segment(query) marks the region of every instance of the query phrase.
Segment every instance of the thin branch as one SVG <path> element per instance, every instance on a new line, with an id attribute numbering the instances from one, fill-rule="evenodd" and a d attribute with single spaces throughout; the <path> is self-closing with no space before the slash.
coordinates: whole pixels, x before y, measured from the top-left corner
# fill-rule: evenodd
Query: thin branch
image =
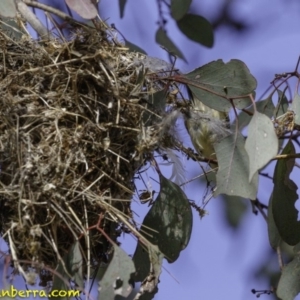
<path id="1" fill-rule="evenodd" d="M 280 246 L 277 246 L 276 251 L 278 259 L 278 262 L 281 270 L 282 270 L 284 265 L 283 266 L 283 262 L 281 252 Z"/>
<path id="2" fill-rule="evenodd" d="M 65 21 L 66 21 L 71 24 L 76 24 L 80 25 L 84 27 L 91 27 L 86 24 L 77 21 L 67 14 L 66 14 L 63 12 L 50 6 L 40 3 L 36 1 L 30 0 L 23 0 L 23 2 L 29 6 L 41 9 L 41 10 L 46 11 L 50 13 L 52 13 L 56 15 Z"/>
<path id="3" fill-rule="evenodd" d="M 268 218 L 267 215 L 263 209 L 268 209 L 268 206 L 262 203 L 256 198 L 253 202 L 253 200 L 250 200 L 253 208 L 253 213 L 257 215 L 257 211 L 258 210 L 261 213 L 266 222 L 267 222 Z M 257 210 L 256 211 L 255 208 L 257 208 Z"/>
<path id="4" fill-rule="evenodd" d="M 15 2 L 18 10 L 25 19 L 41 37 L 46 38 L 44 37 L 52 38 L 54 38 L 53 37 L 47 29 L 40 21 L 36 16 L 28 7 L 25 3 L 19 0 Z"/>
<path id="5" fill-rule="evenodd" d="M 295 153 L 297 154 L 283 154 L 275 156 L 272 160 L 288 159 L 299 158 L 300 158 L 300 153 Z"/>

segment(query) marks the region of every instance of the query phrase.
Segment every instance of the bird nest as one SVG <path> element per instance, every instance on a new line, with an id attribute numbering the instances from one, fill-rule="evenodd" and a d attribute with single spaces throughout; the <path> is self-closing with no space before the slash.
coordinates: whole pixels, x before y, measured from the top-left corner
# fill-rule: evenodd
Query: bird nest
<path id="1" fill-rule="evenodd" d="M 52 273 L 44 270 L 54 269 L 73 244 L 78 240 L 84 257 L 92 265 L 104 259 L 111 248 L 105 235 L 115 242 L 122 231 L 124 220 L 131 220 L 130 204 L 134 190 L 133 177 L 139 167 L 149 160 L 153 152 L 163 140 L 170 145 L 168 134 L 160 125 L 164 112 L 155 106 L 149 106 L 154 94 L 168 90 L 168 83 L 164 82 L 157 72 L 152 72 L 146 56 L 131 52 L 103 30 L 78 28 L 69 42 L 49 41 L 37 42 L 25 37 L 18 41 L 11 39 L 5 32 L 0 32 L 0 69 L 0 161 L 1 165 L 0 182 L 0 202 L 1 232 L 9 247 L 14 268 L 25 276 L 33 266 L 43 283 L 51 279 Z M 166 101 L 174 101 L 174 95 L 163 93 Z"/>

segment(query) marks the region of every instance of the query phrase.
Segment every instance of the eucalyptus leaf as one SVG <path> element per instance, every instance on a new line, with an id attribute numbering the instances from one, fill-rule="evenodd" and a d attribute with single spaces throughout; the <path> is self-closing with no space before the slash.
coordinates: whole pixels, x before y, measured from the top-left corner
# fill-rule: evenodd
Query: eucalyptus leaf
<path id="1" fill-rule="evenodd" d="M 65 270 L 63 264 L 62 265 L 61 261 L 56 269 L 56 272 L 62 276 L 64 276 L 61 278 L 60 276 L 54 275 L 53 282 L 52 290 L 62 290 L 66 291 L 70 289 L 70 287 L 67 283 L 69 282 L 69 277 L 67 280 Z M 66 296 L 67 297 L 57 297 L 58 300 L 68 300 L 71 298 Z"/>
<path id="2" fill-rule="evenodd" d="M 26 34 L 25 30 L 21 26 L 16 20 L 2 17 L 1 20 L 4 22 L 0 25 L 2 31 L 6 31 L 9 32 L 10 37 L 16 39 L 16 40 L 20 40 L 22 37 L 22 36 Z M 1 0 L 0 2 L 1 4 Z M 1 8 L 0 10 L 1 12 Z"/>
<path id="3" fill-rule="evenodd" d="M 269 242 L 272 248 L 275 249 L 280 245 L 281 239 L 280 235 L 276 226 L 273 215 L 273 194 L 271 194 L 268 207 L 268 217 L 267 221 L 268 225 L 268 232 Z"/>
<path id="4" fill-rule="evenodd" d="M 296 254 L 300 254 L 300 243 L 296 244 L 293 248 L 293 253 Z"/>
<path id="5" fill-rule="evenodd" d="M 217 180 L 217 189 L 214 195 L 225 194 L 232 196 L 238 196 L 255 200 L 256 198 L 258 186 L 258 173 L 254 174 L 254 175 L 249 183 L 249 159 L 245 147 L 244 137 L 239 133 L 235 133 L 226 137 L 214 145 L 218 161 L 219 166 L 216 178 Z"/>
<path id="6" fill-rule="evenodd" d="M 147 72 L 147 71 L 144 66 L 145 65 L 141 65 L 138 69 L 137 67 L 137 73 L 135 86 L 132 90 L 130 94 L 131 96 L 140 95 L 141 92 L 143 88 L 145 79 Z"/>
<path id="7" fill-rule="evenodd" d="M 16 17 L 17 11 L 15 3 L 15 1 L 9 0 L 1 0 L 0 3 L 0 15 L 1 17 L 14 18 Z"/>
<path id="8" fill-rule="evenodd" d="M 295 124 L 300 125 L 300 95 L 298 94 L 296 94 L 294 98 L 291 106 L 291 110 L 294 112 L 295 116 Z"/>
<path id="9" fill-rule="evenodd" d="M 281 299 L 284 300 L 294 300 L 296 296 L 300 293 L 300 254 L 297 254 L 292 261 L 285 266 L 283 267 L 282 272 L 276 291 L 277 296 Z"/>
<path id="10" fill-rule="evenodd" d="M 212 25 L 210 24 L 208 20 L 201 16 L 193 14 L 185 14 L 184 16 L 179 19 L 178 18 L 177 24 L 178 28 L 190 39 L 200 44 L 210 48 L 213 46 L 214 42 L 214 38 Z"/>
<path id="11" fill-rule="evenodd" d="M 52 290 L 62 290 L 66 291 L 69 290 L 69 286 L 67 283 L 71 280 L 75 281 L 76 285 L 82 289 L 84 285 L 83 275 L 83 271 L 82 267 L 83 259 L 80 249 L 79 243 L 77 240 L 72 246 L 67 254 L 63 258 L 63 262 L 59 262 L 56 272 L 61 276 L 54 275 Z M 55 299 L 65 300 L 70 299 L 70 297 L 59 297 Z"/>
<path id="12" fill-rule="evenodd" d="M 123 297 L 128 297 L 131 292 L 133 288 L 131 281 L 131 275 L 135 272 L 135 268 L 133 263 L 131 259 L 121 248 L 114 244 L 113 245 L 114 251 L 112 259 L 107 267 L 103 276 L 99 283 L 99 295 L 98 299 L 103 300 L 114 299 L 117 294 Z"/>
<path id="13" fill-rule="evenodd" d="M 125 6 L 126 6 L 127 0 L 119 0 L 120 17 L 121 18 L 125 17 L 124 16 Z"/>
<path id="14" fill-rule="evenodd" d="M 72 280 L 75 281 L 76 285 L 83 289 L 84 285 L 83 274 L 83 268 L 82 264 L 83 262 L 83 258 L 80 250 L 80 246 L 78 241 L 76 241 L 71 248 L 69 254 L 69 258 L 66 262 L 66 266 L 68 271 L 72 277 Z"/>
<path id="15" fill-rule="evenodd" d="M 142 281 L 140 288 L 139 298 L 135 299 L 141 299 L 148 300 L 153 299 L 154 295 L 158 292 L 157 286 L 159 282 L 159 277 L 161 273 L 163 259 L 163 255 L 156 245 L 148 245 L 148 251 L 143 251 L 141 246 L 139 245 L 136 250 L 136 252 L 133 259 L 136 266 L 138 266 L 134 278 L 135 281 Z M 141 266 L 143 270 L 139 268 Z"/>
<path id="16" fill-rule="evenodd" d="M 266 115 L 267 116 L 271 119 L 273 116 L 275 107 L 272 100 L 272 94 L 270 94 L 266 99 L 256 102 L 256 110 L 261 113 Z M 250 123 L 252 116 L 247 113 L 243 111 L 239 114 L 238 119 L 238 123 L 240 131 L 241 130 L 247 126 Z M 254 113 L 254 111 L 253 104 L 251 107 L 247 108 L 248 111 Z"/>
<path id="17" fill-rule="evenodd" d="M 180 20 L 188 11 L 192 2 L 192 0 L 171 0 L 171 4 L 170 8 L 171 12 L 171 16 L 176 20 Z"/>
<path id="18" fill-rule="evenodd" d="M 183 54 L 177 47 L 173 42 L 168 36 L 166 32 L 161 28 L 159 28 L 156 33 L 156 42 L 164 48 L 171 54 L 182 59 L 186 62 L 188 62 L 187 61 Z"/>
<path id="19" fill-rule="evenodd" d="M 165 90 L 161 90 L 149 95 L 148 100 L 147 108 L 148 109 L 143 112 L 143 122 L 144 126 L 150 126 L 159 121 L 158 115 L 161 115 L 162 113 L 165 109 L 166 100 L 167 96 L 167 91 Z"/>
<path id="20" fill-rule="evenodd" d="M 277 91 L 278 95 L 278 102 L 275 109 L 274 110 L 274 117 L 276 117 L 276 118 L 286 113 L 288 110 L 289 103 L 287 97 L 286 98 L 285 93 L 287 89 L 287 86 L 282 93 L 282 91 L 278 89 Z"/>
<path id="21" fill-rule="evenodd" d="M 247 95 L 252 93 L 256 87 L 256 80 L 250 73 L 246 65 L 240 60 L 234 59 L 225 64 L 222 60 L 213 61 L 188 73 L 183 76 L 183 80 L 188 86 L 198 99 L 200 99 L 207 106 L 220 111 L 228 112 L 232 106 L 229 99 L 234 98 L 243 98 Z M 244 103 L 247 107 L 250 104 Z M 243 105 L 238 107 L 243 109 Z"/>
<path id="22" fill-rule="evenodd" d="M 292 171 L 295 164 L 295 158 L 291 158 L 287 159 L 282 159 L 278 160 L 275 168 L 273 180 L 274 185 L 273 192 L 273 198 L 272 207 L 274 220 L 277 228 L 283 241 L 290 245 L 295 245 L 300 242 L 300 222 L 297 221 L 298 217 L 298 211 L 295 207 L 295 203 L 298 198 L 297 191 L 298 187 L 289 177 Z M 295 149 L 293 144 L 290 140 L 283 150 L 281 155 L 295 155 Z"/>
<path id="23" fill-rule="evenodd" d="M 91 0 L 65 0 L 65 1 L 69 8 L 73 10 L 80 16 L 85 19 L 93 19 L 97 16 L 98 12 L 94 4 Z"/>
<path id="24" fill-rule="evenodd" d="M 252 177 L 273 158 L 277 154 L 278 150 L 278 139 L 274 129 L 274 126 L 272 122 L 266 115 L 256 112 L 253 116 L 249 125 L 248 132 L 248 137 L 245 144 L 245 148 L 248 154 L 249 158 L 250 173 L 249 174 L 249 181 L 251 181 Z"/>
<path id="25" fill-rule="evenodd" d="M 241 197 L 233 196 L 223 195 L 223 199 L 225 207 L 224 212 L 228 225 L 233 229 L 238 229 L 245 214 L 247 210 L 247 206 L 246 199 L 245 199 Z"/>
<path id="26" fill-rule="evenodd" d="M 156 245 L 170 263 L 176 261 L 180 253 L 187 245 L 190 238 L 192 227 L 192 211 L 188 199 L 179 186 L 173 183 L 160 174 L 160 182 L 161 190 L 156 200 L 147 215 L 146 215 L 142 225 L 141 231 L 145 237 L 151 244 Z M 133 258 L 137 270 L 135 280 L 142 280 L 150 273 L 150 263 L 149 258 L 145 258 L 145 263 L 141 266 L 136 263 L 141 260 L 141 257 L 146 257 L 147 248 L 139 243 L 136 250 Z"/>
<path id="27" fill-rule="evenodd" d="M 130 42 L 126 39 L 125 40 L 125 46 L 129 48 L 129 51 L 133 52 L 137 52 L 142 53 L 146 55 L 148 54 L 143 50 L 143 49 L 136 45 Z"/>

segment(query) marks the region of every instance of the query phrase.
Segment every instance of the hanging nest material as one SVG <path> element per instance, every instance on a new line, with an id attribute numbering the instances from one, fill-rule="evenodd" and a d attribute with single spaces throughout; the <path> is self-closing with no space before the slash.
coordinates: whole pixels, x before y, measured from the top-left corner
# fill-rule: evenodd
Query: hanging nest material
<path id="1" fill-rule="evenodd" d="M 97 263 L 105 258 L 110 250 L 110 245 L 97 228 L 90 229 L 96 225 L 115 242 L 120 231 L 123 219 L 131 219 L 130 201 L 134 192 L 133 177 L 138 168 L 148 160 L 159 143 L 165 143 L 168 147 L 172 147 L 172 139 L 161 121 L 164 110 L 148 107 L 154 93 L 163 91 L 169 102 L 174 100 L 174 96 L 166 93 L 168 86 L 157 73 L 150 72 L 144 56 L 131 52 L 103 31 L 81 28 L 76 31 L 70 42 L 47 41 L 39 43 L 23 37 L 21 41 L 14 41 L 5 33 L 0 33 L 1 53 L 0 65 L 1 71 L 0 76 L 0 154 L 1 172 L 0 177 L 1 233 L 9 245 L 14 267 L 27 276 L 29 268 L 33 266 L 44 282 L 51 280 L 52 272 L 44 272 L 43 263 L 53 270 L 77 239 L 87 264 Z"/>

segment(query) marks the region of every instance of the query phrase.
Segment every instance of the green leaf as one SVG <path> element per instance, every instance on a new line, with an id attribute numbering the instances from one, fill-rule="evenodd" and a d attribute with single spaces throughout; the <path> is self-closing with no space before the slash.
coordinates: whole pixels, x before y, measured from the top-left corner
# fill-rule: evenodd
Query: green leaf
<path id="1" fill-rule="evenodd" d="M 295 115 L 295 120 L 294 118 L 295 124 L 300 125 L 300 95 L 298 94 L 296 94 L 294 98 L 291 106 L 291 110 L 293 111 Z"/>
<path id="2" fill-rule="evenodd" d="M 293 248 L 293 253 L 296 254 L 300 254 L 300 243 L 296 244 Z"/>
<path id="3" fill-rule="evenodd" d="M 75 281 L 76 285 L 82 288 L 84 287 L 83 272 L 82 264 L 83 262 L 82 254 L 81 253 L 79 243 L 77 240 L 71 248 L 69 253 L 68 258 L 66 261 L 66 266 L 69 273 L 72 277 L 72 280 Z"/>
<path id="4" fill-rule="evenodd" d="M 212 25 L 203 17 L 198 15 L 190 14 L 185 14 L 182 18 L 177 21 L 177 25 L 182 32 L 190 39 L 198 43 L 210 48 L 213 46 L 214 42 L 214 38 Z"/>
<path id="5" fill-rule="evenodd" d="M 112 259 L 107 267 L 103 276 L 99 283 L 100 300 L 115 299 L 115 295 L 119 295 L 124 297 L 128 297 L 131 292 L 133 287 L 131 283 L 130 284 L 132 274 L 136 271 L 133 263 L 129 256 L 119 247 L 117 245 L 113 244 L 114 251 Z"/>
<path id="6" fill-rule="evenodd" d="M 268 221 L 267 219 L 268 227 L 268 232 L 269 242 L 272 248 L 275 249 L 280 245 L 281 239 L 280 235 L 276 226 L 273 215 L 273 194 L 271 194 L 268 207 Z"/>
<path id="7" fill-rule="evenodd" d="M 161 113 L 165 111 L 165 107 L 167 95 L 167 91 L 163 89 L 163 90 L 155 92 L 155 93 L 149 95 L 147 108 L 148 110 L 143 111 L 143 122 L 144 126 L 149 126 L 153 125 L 153 123 L 157 122 L 160 120 L 157 116 L 157 115 L 161 115 Z"/>
<path id="8" fill-rule="evenodd" d="M 152 107 L 151 109 L 155 108 L 156 111 L 161 112 L 165 110 L 166 100 L 167 95 L 167 91 L 163 89 L 163 90 L 155 92 L 155 93 L 149 95 L 149 101 L 152 105 Z"/>
<path id="9" fill-rule="evenodd" d="M 137 52 L 142 53 L 146 55 L 148 54 L 143 50 L 143 49 L 136 45 L 130 42 L 126 39 L 124 39 L 125 41 L 125 46 L 128 47 L 130 52 Z"/>
<path id="10" fill-rule="evenodd" d="M 282 272 L 277 288 L 276 293 L 279 298 L 283 300 L 294 300 L 296 296 L 300 293 L 300 254 L 297 254 L 292 261 L 285 266 L 283 268 Z"/>
<path id="11" fill-rule="evenodd" d="M 64 268 L 61 261 L 56 269 L 56 272 L 62 276 L 64 277 L 62 278 L 56 275 L 54 275 L 53 284 L 52 290 L 62 290 L 67 291 L 71 288 L 70 287 L 65 281 L 69 282 L 69 277 L 68 279 L 64 278 L 66 277 L 66 273 Z M 71 298 L 67 297 L 58 297 L 59 300 L 68 300 Z"/>
<path id="12" fill-rule="evenodd" d="M 235 107 L 239 109 L 243 109 L 251 105 L 252 104 L 252 100 L 251 100 L 250 96 L 245 96 L 247 97 L 237 98 L 239 99 L 234 99 L 232 100 Z M 251 94 L 252 94 L 253 99 L 255 99 L 255 96 L 256 94 L 254 90 Z"/>
<path id="13" fill-rule="evenodd" d="M 156 42 L 166 49 L 169 53 L 183 59 L 186 63 L 187 61 L 182 53 L 168 36 L 166 32 L 161 28 L 160 27 L 156 33 Z"/>
<path id="14" fill-rule="evenodd" d="M 253 92 L 256 87 L 256 80 L 250 73 L 246 65 L 240 60 L 234 59 L 225 64 L 222 60 L 213 61 L 199 68 L 198 68 L 187 74 L 183 75 L 183 83 L 187 84 L 194 94 L 199 99 L 206 105 L 216 110 L 228 112 L 232 106 L 228 99 L 232 98 L 236 98 L 240 96 L 243 98 L 247 95 Z"/>
<path id="15" fill-rule="evenodd" d="M 156 200 L 144 220 L 141 229 L 144 236 L 151 244 L 157 245 L 159 249 L 164 255 L 167 260 L 171 263 L 177 260 L 181 251 L 187 246 L 190 238 L 192 227 L 192 211 L 188 199 L 179 186 L 173 183 L 160 174 L 160 182 L 161 190 Z M 143 278 L 150 272 L 150 266 L 146 264 L 142 270 L 136 263 L 137 273 L 138 273 L 137 278 Z M 136 262 L 135 258 L 138 252 L 147 251 L 144 249 L 138 249 L 143 247 L 139 244 L 134 255 L 134 261 Z"/>
<path id="16" fill-rule="evenodd" d="M 256 107 L 257 111 L 264 114 L 270 118 L 273 117 L 273 114 L 275 106 L 274 105 L 272 99 L 272 93 L 269 97 L 264 100 L 258 101 L 260 102 L 256 102 Z"/>
<path id="17" fill-rule="evenodd" d="M 274 220 L 283 241 L 290 245 L 295 245 L 300 242 L 300 222 L 297 220 L 298 216 L 298 212 L 295 207 L 295 203 L 298 198 L 297 191 L 297 186 L 289 177 L 292 171 L 295 164 L 295 157 L 290 159 L 282 159 L 278 160 L 275 168 L 273 180 L 274 185 L 273 192 L 273 214 Z M 295 150 L 294 146 L 292 142 L 288 142 L 281 154 L 295 154 Z"/>
<path id="18" fill-rule="evenodd" d="M 143 296 L 137 299 L 152 299 L 157 291 L 158 291 L 157 286 L 159 282 L 159 277 L 161 273 L 163 258 L 164 256 L 156 245 L 148 245 L 148 247 L 146 251 L 140 243 L 138 245 L 133 258 L 136 268 L 136 272 L 133 277 L 136 282 L 143 281 L 140 290 L 143 290 L 144 292 Z"/>
<path id="19" fill-rule="evenodd" d="M 190 7 L 192 0 L 171 0 L 171 14 L 172 18 L 178 21 L 179 20 L 187 13 Z"/>
<path id="20" fill-rule="evenodd" d="M 239 226 L 247 210 L 246 200 L 244 198 L 233 196 L 223 195 L 223 198 L 225 206 L 224 214 L 229 225 L 232 229 L 238 229 Z"/>
<path id="21" fill-rule="evenodd" d="M 15 1 L 9 0 L 1 0 L 0 3 L 0 15 L 1 17 L 14 18 L 16 17 L 17 11 L 15 4 Z"/>
<path id="22" fill-rule="evenodd" d="M 6 18 L 2 17 L 1 19 L 3 23 L 0 26 L 0 30 L 9 32 L 9 36 L 14 39 L 16 40 L 20 40 L 21 39 L 23 35 L 27 35 L 27 34 L 24 29 L 24 28 L 21 27 L 21 24 L 17 24 L 19 23 L 13 19 Z M 1 8 L 0 10 L 1 12 Z"/>
<path id="23" fill-rule="evenodd" d="M 161 273 L 163 259 L 164 257 L 163 253 L 161 252 L 157 246 L 152 245 L 152 246 L 148 248 L 149 256 L 151 264 L 151 270 L 156 279 L 156 284 L 160 283 L 159 282 L 159 280 L 158 280 Z"/>
<path id="24" fill-rule="evenodd" d="M 256 103 L 256 107 L 257 111 L 264 114 L 270 118 L 274 117 L 273 116 L 275 107 L 272 100 L 272 94 L 265 99 L 257 102 Z M 250 122 L 252 118 L 252 116 L 242 111 L 239 115 L 238 117 L 238 121 L 239 127 L 240 130 L 246 127 Z M 254 111 L 253 104 L 251 107 L 247 109 L 249 111 L 253 113 L 254 113 Z"/>
<path id="25" fill-rule="evenodd" d="M 83 260 L 78 241 L 76 241 L 72 246 L 67 254 L 63 257 L 63 262 L 60 262 L 56 270 L 56 272 L 64 278 L 59 277 L 61 276 L 54 275 L 53 284 L 52 290 L 62 290 L 66 291 L 69 290 L 69 285 L 65 282 L 69 282 L 69 280 L 73 280 L 81 289 L 84 285 L 82 265 Z M 71 299 L 68 297 L 59 297 L 56 299 Z"/>
<path id="26" fill-rule="evenodd" d="M 258 184 L 258 173 L 255 174 L 249 183 L 249 159 L 244 145 L 245 145 L 244 137 L 239 133 L 234 133 L 234 134 L 227 136 L 218 143 L 214 144 L 219 166 L 216 178 L 217 180 L 217 189 L 214 195 L 225 194 L 232 196 L 239 196 L 245 198 L 256 199 Z"/>
<path id="27" fill-rule="evenodd" d="M 289 103 L 287 97 L 286 98 L 285 93 L 287 89 L 287 87 L 286 87 L 283 92 L 281 90 L 277 90 L 278 96 L 278 102 L 273 114 L 276 118 L 286 113 L 288 110 Z"/>
<path id="28" fill-rule="evenodd" d="M 94 4 L 91 0 L 65 0 L 66 3 L 70 9 L 75 11 L 78 15 L 85 19 L 93 19 L 97 16 L 98 12 Z"/>
<path id="29" fill-rule="evenodd" d="M 124 16 L 124 12 L 127 1 L 128 0 L 119 0 L 120 15 L 120 18 L 123 18 Z"/>
<path id="30" fill-rule="evenodd" d="M 135 252 L 133 256 L 133 261 L 135 266 L 136 272 L 133 278 L 135 282 L 140 282 L 144 280 L 148 275 L 150 271 L 151 267 L 150 255 L 150 251 L 149 248 L 155 245 L 151 245 L 147 248 L 144 244 L 143 246 L 139 241 L 138 243 Z"/>
<path id="31" fill-rule="evenodd" d="M 259 170 L 263 167 L 277 154 L 278 150 L 278 139 L 274 129 L 274 126 L 272 122 L 266 115 L 256 112 L 253 116 L 249 125 L 248 132 L 248 137 L 245 144 L 245 148 L 248 154 L 249 158 L 250 167 L 249 180 L 251 180 L 254 175 Z"/>
<path id="32" fill-rule="evenodd" d="M 137 67 L 136 74 L 136 81 L 134 89 L 133 88 L 130 94 L 132 96 L 140 95 L 140 94 L 143 89 L 145 79 L 147 72 L 147 71 L 144 66 L 143 63 L 138 69 Z"/>

